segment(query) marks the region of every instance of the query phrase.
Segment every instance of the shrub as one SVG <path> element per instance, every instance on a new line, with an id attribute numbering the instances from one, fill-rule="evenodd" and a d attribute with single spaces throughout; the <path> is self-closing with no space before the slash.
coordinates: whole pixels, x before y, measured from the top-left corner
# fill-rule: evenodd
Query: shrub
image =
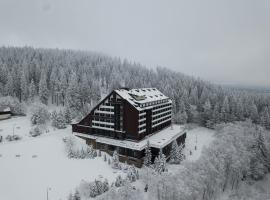
<path id="1" fill-rule="evenodd" d="M 116 180 L 114 184 L 116 187 L 120 187 L 125 185 L 125 181 L 119 174 L 116 178 Z"/>
<path id="2" fill-rule="evenodd" d="M 67 154 L 69 158 L 83 159 L 88 158 L 92 158 L 96 157 L 96 150 L 94 150 L 92 146 L 84 146 L 80 148 L 82 149 L 78 149 L 75 144 L 76 142 L 74 137 L 67 137 L 69 138 L 64 138 L 63 140 L 65 144 Z"/>
<path id="3" fill-rule="evenodd" d="M 134 165 L 133 165 L 129 167 L 127 175 L 127 179 L 131 182 L 134 182 L 139 179 L 139 174 Z"/>
<path id="4" fill-rule="evenodd" d="M 43 132 L 43 128 L 42 130 L 40 126 L 35 126 L 30 130 L 29 134 L 33 137 L 35 137 L 41 135 Z"/>
<path id="5" fill-rule="evenodd" d="M 78 188 L 80 195 L 88 199 L 89 197 L 93 198 L 106 192 L 109 190 L 109 184 L 106 178 L 104 181 L 98 180 L 94 180 L 96 181 L 90 182 L 82 181 Z"/>
<path id="6" fill-rule="evenodd" d="M 58 112 L 54 111 L 51 113 L 51 117 L 52 125 L 53 126 L 59 129 L 63 129 L 66 128 L 66 122 L 65 117 L 63 112 L 61 111 L 57 113 Z"/>
<path id="7" fill-rule="evenodd" d="M 48 111 L 46 106 L 43 104 L 39 103 L 34 105 L 31 111 L 31 121 L 32 125 L 38 125 L 45 124 L 49 121 L 50 117 L 50 115 Z"/>
<path id="8" fill-rule="evenodd" d="M 6 138 L 7 141 L 14 141 L 19 140 L 22 138 L 18 135 L 7 135 Z"/>

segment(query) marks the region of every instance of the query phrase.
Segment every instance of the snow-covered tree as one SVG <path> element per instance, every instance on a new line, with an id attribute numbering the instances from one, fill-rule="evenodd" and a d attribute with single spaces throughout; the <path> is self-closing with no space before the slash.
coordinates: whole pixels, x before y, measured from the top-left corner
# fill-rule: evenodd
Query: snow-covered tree
<path id="1" fill-rule="evenodd" d="M 157 173 L 161 174 L 161 173 L 166 171 L 166 156 L 162 153 L 162 149 L 160 149 L 159 154 L 155 159 L 154 164 L 154 169 Z"/>
<path id="2" fill-rule="evenodd" d="M 179 113 L 174 114 L 174 122 L 179 124 L 183 124 L 187 123 L 187 121 L 188 117 L 186 111 L 184 110 L 182 111 L 177 112 Z"/>
<path id="3" fill-rule="evenodd" d="M 124 179 L 120 176 L 122 175 L 118 175 L 116 178 L 115 182 L 114 183 L 115 187 L 120 187 L 124 185 L 125 183 Z"/>
<path id="4" fill-rule="evenodd" d="M 28 97 L 28 85 L 25 73 L 23 72 L 25 71 L 22 71 L 22 75 L 20 81 L 21 98 L 22 101 L 27 101 Z"/>
<path id="5" fill-rule="evenodd" d="M 57 116 L 57 122 L 56 127 L 60 129 L 66 128 L 66 122 L 65 118 L 64 113 L 60 110 Z"/>
<path id="6" fill-rule="evenodd" d="M 30 101 L 32 101 L 33 103 L 36 93 L 36 87 L 33 79 L 32 79 L 29 86 L 29 95 Z"/>
<path id="7" fill-rule="evenodd" d="M 105 152 L 103 158 L 104 162 L 107 162 L 107 157 Z"/>
<path id="8" fill-rule="evenodd" d="M 113 154 L 112 160 L 111 164 L 112 168 L 117 169 L 119 168 L 119 155 L 117 151 L 115 150 Z"/>
<path id="9" fill-rule="evenodd" d="M 33 107 L 31 111 L 31 121 L 32 125 L 37 125 L 46 124 L 46 122 L 48 122 L 50 118 L 50 113 L 49 113 L 47 108 L 44 104 L 36 103 Z"/>
<path id="10" fill-rule="evenodd" d="M 72 120 L 72 117 L 71 112 L 69 108 L 69 107 L 66 106 L 64 110 L 64 115 L 66 124 L 71 124 Z"/>
<path id="11" fill-rule="evenodd" d="M 265 107 L 261 114 L 260 119 L 260 124 L 264 127 L 268 129 L 270 129 L 270 117 L 269 112 L 267 107 Z"/>
<path id="12" fill-rule="evenodd" d="M 73 197 L 73 200 L 81 200 L 80 194 L 79 194 L 78 190 L 76 190 Z"/>
<path id="13" fill-rule="evenodd" d="M 70 75 L 69 84 L 69 85 L 67 89 L 66 102 L 69 107 L 71 110 L 73 116 L 76 116 L 80 110 L 83 106 L 83 105 L 80 98 L 79 87 L 76 73 L 74 72 Z"/>
<path id="14" fill-rule="evenodd" d="M 176 140 L 174 140 L 172 144 L 172 146 L 170 154 L 170 163 L 175 164 L 180 164 L 183 159 L 183 148 L 182 143 L 179 147 Z"/>
<path id="15" fill-rule="evenodd" d="M 12 75 L 10 72 L 8 73 L 7 82 L 5 86 L 5 92 L 6 96 L 14 96 L 14 84 Z"/>
<path id="16" fill-rule="evenodd" d="M 259 120 L 258 107 L 257 109 L 256 103 L 255 105 L 253 101 L 252 103 L 249 107 L 249 109 L 250 119 L 255 123 L 257 123 Z"/>
<path id="17" fill-rule="evenodd" d="M 41 76 L 39 84 L 39 98 L 42 103 L 47 105 L 48 103 L 49 96 L 49 92 L 47 86 L 47 74 L 45 70 L 43 70 L 41 74 Z"/>
<path id="18" fill-rule="evenodd" d="M 58 113 L 55 111 L 54 110 L 51 114 L 51 118 L 52 126 L 53 126 L 59 129 L 63 129 L 66 128 L 66 121 L 64 113 L 60 110 Z"/>
<path id="19" fill-rule="evenodd" d="M 144 166 L 149 167 L 151 166 L 152 162 L 152 156 L 150 144 L 149 140 L 148 139 L 147 144 L 145 150 L 144 165 Z"/>
<path id="20" fill-rule="evenodd" d="M 228 122 L 229 120 L 229 113 L 230 111 L 229 104 L 227 96 L 226 96 L 223 101 L 223 103 L 221 107 L 221 120 L 224 122 Z"/>
<path id="21" fill-rule="evenodd" d="M 138 180 L 139 176 L 138 178 L 138 172 L 135 167 L 134 165 L 133 165 L 129 167 L 128 170 L 127 175 L 127 179 L 131 182 L 136 182 L 134 181 Z"/>
<path id="22" fill-rule="evenodd" d="M 57 113 L 55 109 L 51 114 L 50 116 L 51 118 L 51 125 L 55 127 L 57 126 Z"/>

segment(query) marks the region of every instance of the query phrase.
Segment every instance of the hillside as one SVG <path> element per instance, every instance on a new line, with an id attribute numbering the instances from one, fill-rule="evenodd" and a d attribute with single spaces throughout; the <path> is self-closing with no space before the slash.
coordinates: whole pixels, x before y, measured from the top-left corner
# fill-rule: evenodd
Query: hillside
<path id="1" fill-rule="evenodd" d="M 135 88 L 144 87 L 155 87 L 174 100 L 174 120 L 178 123 L 194 122 L 206 127 L 213 128 L 215 124 L 226 122 L 241 121 L 249 118 L 255 123 L 270 129 L 270 122 L 269 111 L 270 103 L 269 94 L 257 93 L 243 89 L 237 89 L 218 86 L 183 74 L 159 67 L 153 70 L 145 67 L 138 63 L 130 63 L 126 60 L 111 57 L 97 53 L 67 50 L 49 49 L 36 49 L 28 47 L 21 48 L 11 47 L 2 47 L 0 50 L 0 96 L 13 96 L 24 102 L 31 102 L 38 96 L 41 102 L 46 104 L 61 105 L 67 106 L 73 111 L 73 117 L 79 118 L 83 116 L 99 101 L 101 96 L 116 88 L 123 87 Z"/>

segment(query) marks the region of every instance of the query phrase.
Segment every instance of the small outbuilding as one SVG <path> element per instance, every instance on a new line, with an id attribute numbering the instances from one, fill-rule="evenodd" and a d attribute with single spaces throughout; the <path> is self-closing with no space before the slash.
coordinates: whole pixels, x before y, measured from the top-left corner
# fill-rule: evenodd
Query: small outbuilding
<path id="1" fill-rule="evenodd" d="M 7 119 L 11 117 L 11 112 L 10 107 L 6 106 L 0 106 L 0 120 Z"/>

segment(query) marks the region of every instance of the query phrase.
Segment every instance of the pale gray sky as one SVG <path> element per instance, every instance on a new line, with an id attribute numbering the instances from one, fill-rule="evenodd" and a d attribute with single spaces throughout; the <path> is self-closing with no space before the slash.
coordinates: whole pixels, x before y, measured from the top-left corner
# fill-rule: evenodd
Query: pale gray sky
<path id="1" fill-rule="evenodd" d="M 103 52 L 107 54 L 140 62 L 148 67 L 163 66 L 188 74 L 198 76 L 204 79 L 220 83 L 225 83 L 270 86 L 270 0 L 138 0 L 4 0 L 0 0 L 0 45 L 25 46 L 79 49 Z"/>

